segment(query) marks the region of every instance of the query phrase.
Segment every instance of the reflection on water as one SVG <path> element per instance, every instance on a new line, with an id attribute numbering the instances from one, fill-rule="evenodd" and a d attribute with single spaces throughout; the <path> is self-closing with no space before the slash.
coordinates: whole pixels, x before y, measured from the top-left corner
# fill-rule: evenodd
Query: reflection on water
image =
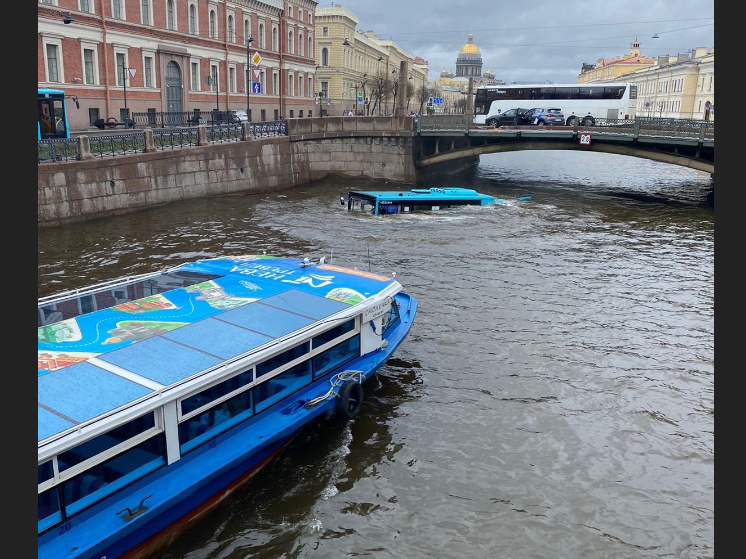
<path id="1" fill-rule="evenodd" d="M 321 421 L 308 427 L 278 460 L 157 559 L 321 556 L 430 557 L 714 557 L 714 209 L 706 199 L 712 185 L 708 174 L 670 165 L 609 154 L 535 151 L 482 156 L 479 167 L 422 186 L 463 186 L 507 200 L 505 204 L 396 216 L 351 215 L 338 201 L 349 190 L 398 186 L 334 179 L 271 194 L 186 201 L 133 214 L 39 230 L 39 296 L 119 275 L 141 273 L 201 257 L 264 252 L 326 260 L 395 275 L 421 303 L 411 334 L 375 378 L 366 384 L 363 411 L 353 422 Z M 529 201 L 512 200 L 527 193 Z"/>

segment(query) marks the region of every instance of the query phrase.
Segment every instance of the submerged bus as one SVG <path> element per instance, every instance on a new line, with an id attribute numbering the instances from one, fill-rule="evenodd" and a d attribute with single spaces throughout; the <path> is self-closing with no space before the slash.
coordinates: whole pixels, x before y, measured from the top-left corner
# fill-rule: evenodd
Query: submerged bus
<path id="1" fill-rule="evenodd" d="M 637 96 L 637 85 L 630 83 L 595 83 L 593 84 L 521 84 L 480 86 L 476 90 L 474 104 L 474 123 L 484 125 L 491 117 L 509 109 L 520 107 L 526 109 L 547 105 L 561 109 L 566 119 L 566 125 L 572 126 L 576 123 L 593 126 L 595 119 L 634 119 Z"/>
<path id="2" fill-rule="evenodd" d="M 63 138 L 70 138 L 65 98 L 65 93 L 63 90 L 44 88 L 38 88 L 38 139 Z"/>

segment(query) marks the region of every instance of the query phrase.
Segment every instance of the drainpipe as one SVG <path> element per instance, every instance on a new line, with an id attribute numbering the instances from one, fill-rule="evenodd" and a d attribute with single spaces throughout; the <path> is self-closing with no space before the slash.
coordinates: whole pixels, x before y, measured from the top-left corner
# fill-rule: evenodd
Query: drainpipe
<path id="1" fill-rule="evenodd" d="M 104 75 L 105 97 L 105 112 L 106 116 L 105 120 L 109 118 L 110 114 L 110 96 L 109 75 L 108 54 L 107 33 L 105 11 L 105 0 L 100 0 L 100 8 L 102 31 L 103 54 L 104 58 Z"/>
<path id="2" fill-rule="evenodd" d="M 286 39 L 285 33 L 283 33 L 283 23 L 285 20 L 285 13 L 283 8 L 280 13 L 280 21 L 279 30 L 280 28 L 278 49 L 279 53 L 279 87 L 280 91 L 279 100 L 279 115 L 281 119 L 283 116 L 283 78 L 284 74 L 283 69 L 283 46 Z"/>
<path id="3" fill-rule="evenodd" d="M 223 18 L 224 24 L 224 38 L 225 72 L 226 84 L 224 93 L 226 106 L 226 114 L 229 110 L 229 97 L 228 84 L 229 62 L 229 54 L 228 50 L 229 46 L 228 39 L 227 18 L 228 12 L 227 6 L 228 0 L 225 0 L 224 4 L 225 6 L 225 17 Z M 236 33 L 236 22 L 234 17 L 234 33 Z"/>

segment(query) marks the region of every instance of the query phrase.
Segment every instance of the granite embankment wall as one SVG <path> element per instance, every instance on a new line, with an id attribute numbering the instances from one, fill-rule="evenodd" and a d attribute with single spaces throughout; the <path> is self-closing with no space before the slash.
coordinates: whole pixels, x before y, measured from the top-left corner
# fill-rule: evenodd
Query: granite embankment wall
<path id="1" fill-rule="evenodd" d="M 310 183 L 331 174 L 360 179 L 407 183 L 416 182 L 413 124 L 413 117 L 330 117 L 288 120 L 288 136 L 194 146 L 118 156 L 38 164 L 38 225 L 50 226 L 128 212 L 185 199 L 240 193 L 262 193 Z"/>

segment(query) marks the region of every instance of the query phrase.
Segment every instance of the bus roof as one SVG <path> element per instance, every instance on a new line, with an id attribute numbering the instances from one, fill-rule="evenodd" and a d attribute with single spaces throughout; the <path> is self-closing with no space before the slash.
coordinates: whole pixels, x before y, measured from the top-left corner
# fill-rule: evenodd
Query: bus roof
<path id="1" fill-rule="evenodd" d="M 48 88 L 38 88 L 38 94 L 60 94 L 64 95 L 64 90 Z"/>

